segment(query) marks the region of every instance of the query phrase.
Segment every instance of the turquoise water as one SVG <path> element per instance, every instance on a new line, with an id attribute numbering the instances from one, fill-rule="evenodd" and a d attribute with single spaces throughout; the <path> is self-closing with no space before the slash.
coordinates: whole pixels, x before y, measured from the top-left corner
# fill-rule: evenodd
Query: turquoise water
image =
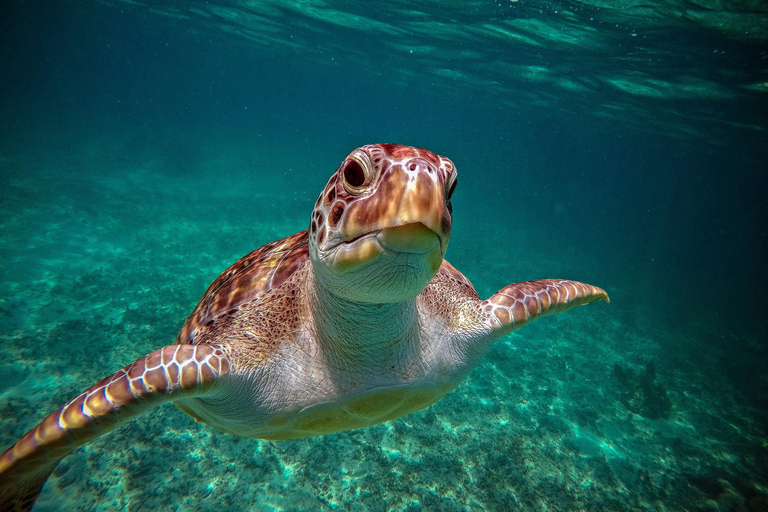
<path id="1" fill-rule="evenodd" d="M 766 298 L 766 174 L 768 163 L 768 11 L 759 3 L 667 2 L 663 3 L 521 2 L 294 2 L 58 2 L 43 8 L 15 1 L 2 8 L 0 100 L 0 439 L 3 449 L 86 386 L 172 340 L 210 281 L 249 250 L 307 227 L 314 202 L 331 173 L 354 147 L 375 141 L 422 146 L 453 159 L 459 173 L 449 259 L 485 298 L 510 282 L 551 277 L 574 278 L 606 288 L 612 301 L 541 320 L 503 339 L 458 390 L 426 410 L 375 427 L 313 439 L 273 442 L 234 438 L 197 423 L 171 405 L 163 406 L 74 452 L 62 462 L 47 483 L 34 510 L 343 510 L 762 511 L 768 509 Z"/>

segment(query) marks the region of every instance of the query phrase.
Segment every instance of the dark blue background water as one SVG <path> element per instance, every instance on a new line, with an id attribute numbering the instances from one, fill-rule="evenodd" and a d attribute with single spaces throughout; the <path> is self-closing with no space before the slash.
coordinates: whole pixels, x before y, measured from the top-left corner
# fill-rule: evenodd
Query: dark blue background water
<path id="1" fill-rule="evenodd" d="M 641 368 L 646 359 L 655 361 L 667 382 L 717 379 L 725 402 L 737 402 L 749 410 L 748 422 L 758 433 L 765 425 L 767 272 L 766 195 L 768 155 L 765 36 L 739 37 L 735 28 L 697 25 L 688 20 L 654 26 L 654 17 L 597 25 L 601 9 L 585 4 L 468 4 L 464 6 L 423 5 L 421 15 L 406 11 L 406 2 L 385 6 L 327 5 L 328 19 L 319 21 L 292 4 L 271 4 L 267 23 L 256 25 L 188 10 L 186 5 L 157 4 L 162 14 L 137 5 L 78 2 L 9 3 L 0 9 L 0 136 L 5 282 L 24 289 L 27 258 L 23 220 L 32 209 L 41 211 L 30 237 L 52 225 L 51 238 L 83 230 L 103 212 L 111 212 L 127 248 L 134 243 L 131 204 L 153 206 L 159 214 L 142 217 L 141 226 L 186 213 L 187 239 L 216 242 L 171 249 L 190 261 L 206 252 L 214 269 L 276 236 L 276 232 L 249 232 L 249 215 L 280 219 L 284 235 L 304 227 L 316 194 L 348 151 L 367 142 L 391 142 L 420 146 L 452 158 L 459 171 L 455 230 L 448 258 L 471 278 L 484 297 L 510 281 L 549 277 L 576 278 L 605 287 L 613 301 L 599 321 L 619 321 L 628 346 L 645 336 L 653 339 L 654 352 L 625 362 Z M 473 33 L 463 40 L 440 36 L 516 18 L 547 20 L 559 8 L 578 13 L 553 30 L 572 31 L 574 39 L 605 30 L 607 50 L 589 46 L 526 45 L 504 38 L 488 41 Z M 149 163 L 160 180 L 143 182 L 140 175 L 118 205 L 81 184 L 102 173 L 126 178 Z M 266 194 L 231 210 L 204 205 L 215 188 Z M 28 304 L 6 294 L 3 331 L 18 338 Z M 398 18 L 408 22 L 402 34 L 333 20 L 334 8 L 399 27 Z M 159 296 L 151 304 L 171 301 L 179 311 L 189 310 L 211 276 L 207 273 L 185 288 L 182 298 Z M 765 482 L 764 445 L 751 447 L 763 455 L 732 472 Z M 68 228 L 56 224 L 54 205 L 61 201 L 85 212 Z M 502 64 L 552 69 L 558 78 L 505 71 Z M 37 420 L 31 417 L 4 431 L 9 443 Z M 414 43 L 415 54 L 397 54 L 386 44 L 399 40 Z M 235 244 L 214 233 L 219 222 L 238 232 Z M 695 75 L 701 83 L 683 95 L 677 79 Z M 260 10 L 219 3 L 222 12 L 252 14 Z M 556 81 L 564 77 L 580 87 L 570 90 Z M 489 275 L 488 264 L 503 268 L 504 275 Z M 184 315 L 168 320 L 167 336 Z M 146 339 L 149 347 L 170 342 L 166 339 Z M 111 272 L 95 251 L 87 255 Z M 696 500 L 684 506 L 669 499 L 669 509 L 684 509 Z M 75 282 L 63 293 L 76 293 L 83 283 Z M 449 62 L 454 74 L 434 71 Z M 408 26 L 424 29 L 408 40 Z M 218 168 L 209 163 L 223 154 L 227 157 Z M 38 181 L 35 172 L 56 168 Z"/>

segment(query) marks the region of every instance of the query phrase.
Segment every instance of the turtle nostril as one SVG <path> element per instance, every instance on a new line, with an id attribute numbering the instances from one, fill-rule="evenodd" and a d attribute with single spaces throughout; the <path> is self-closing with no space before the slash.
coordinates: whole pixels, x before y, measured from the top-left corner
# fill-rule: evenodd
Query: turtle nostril
<path id="1" fill-rule="evenodd" d="M 431 174 L 435 173 L 434 167 L 425 160 L 421 158 L 414 158 L 406 166 L 409 171 L 414 172 L 421 171 L 425 171 Z"/>

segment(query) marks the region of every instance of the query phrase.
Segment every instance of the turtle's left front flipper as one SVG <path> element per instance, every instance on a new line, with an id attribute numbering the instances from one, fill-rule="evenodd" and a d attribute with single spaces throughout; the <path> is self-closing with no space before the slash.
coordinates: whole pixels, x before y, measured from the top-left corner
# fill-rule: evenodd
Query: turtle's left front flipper
<path id="1" fill-rule="evenodd" d="M 43 485 L 60 460 L 73 450 L 157 405 L 169 401 L 203 395 L 214 389 L 216 381 L 229 372 L 229 359 L 219 346 L 171 345 L 150 353 L 90 387 L 73 400 L 45 418 L 41 423 L 27 433 L 13 446 L 0 455 L 0 512 L 26 511 L 31 509 Z"/>
<path id="2" fill-rule="evenodd" d="M 506 286 L 481 304 L 486 312 L 491 314 L 490 322 L 496 338 L 500 337 L 511 332 L 533 320 L 542 316 L 565 311 L 583 305 L 602 300 L 609 302 L 608 294 L 602 289 L 588 284 L 567 280 L 548 279 L 544 280 L 517 283 Z"/>

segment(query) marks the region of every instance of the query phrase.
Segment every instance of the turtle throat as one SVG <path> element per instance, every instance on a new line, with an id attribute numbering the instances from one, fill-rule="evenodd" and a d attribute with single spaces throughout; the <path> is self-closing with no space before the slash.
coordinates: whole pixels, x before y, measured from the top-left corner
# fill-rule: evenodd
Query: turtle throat
<path id="1" fill-rule="evenodd" d="M 314 315 L 317 336 L 325 358 L 337 368 L 387 366 L 392 361 L 402 360 L 410 346 L 410 341 L 418 337 L 419 324 L 415 298 L 401 302 L 383 303 L 358 302 L 337 295 L 313 282 L 311 294 L 311 305 Z"/>

